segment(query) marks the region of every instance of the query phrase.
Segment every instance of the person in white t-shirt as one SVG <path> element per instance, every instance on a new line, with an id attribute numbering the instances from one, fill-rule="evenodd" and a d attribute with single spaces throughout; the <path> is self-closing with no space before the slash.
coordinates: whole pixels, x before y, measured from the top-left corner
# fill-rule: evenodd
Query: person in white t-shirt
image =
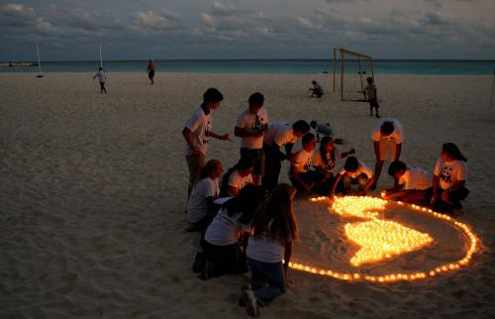
<path id="1" fill-rule="evenodd" d="M 252 174 L 254 167 L 253 163 L 250 158 L 244 157 L 239 160 L 239 162 L 230 169 L 227 172 L 223 177 L 222 180 L 220 193 L 222 197 L 236 197 L 239 193 L 245 186 L 250 184 L 254 184 L 253 178 Z"/>
<path id="2" fill-rule="evenodd" d="M 370 110 L 370 116 L 373 116 L 373 110 L 375 110 L 375 112 L 376 118 L 380 118 L 379 111 L 380 106 L 378 103 L 377 94 L 377 90 L 376 86 L 372 77 L 369 77 L 366 79 L 368 84 L 367 85 L 364 90 L 365 99 L 369 102 Z"/>
<path id="3" fill-rule="evenodd" d="M 469 195 L 469 191 L 466 187 L 466 178 L 467 172 L 466 165 L 467 159 L 460 151 L 456 144 L 452 143 L 447 143 L 443 145 L 440 157 L 435 164 L 433 172 L 433 195 L 431 201 L 432 205 L 437 209 L 448 213 L 452 213 L 458 215 L 462 214 L 462 206 L 461 202 Z"/>
<path id="4" fill-rule="evenodd" d="M 201 170 L 205 163 L 208 149 L 208 138 L 211 137 L 221 140 L 230 140 L 229 134 L 225 134 L 221 135 L 217 134 L 212 131 L 212 115 L 213 111 L 219 108 L 222 100 L 223 100 L 223 95 L 216 88 L 210 88 L 203 94 L 203 102 L 199 108 L 194 113 L 190 119 L 186 123 L 182 133 L 187 144 L 186 159 L 188 164 L 189 174 L 188 196 L 189 196 L 193 186 L 198 180 Z"/>
<path id="5" fill-rule="evenodd" d="M 251 224 L 257 208 L 264 201 L 265 192 L 259 187 L 252 185 L 246 185 L 240 192 L 238 197 L 228 199 L 221 207 L 218 213 L 206 230 L 205 237 L 202 243 L 203 250 L 205 254 L 206 262 L 201 274 L 201 279 L 208 279 L 230 273 L 243 273 L 247 271 L 245 253 L 245 239 L 251 231 Z"/>
<path id="6" fill-rule="evenodd" d="M 195 184 L 187 203 L 186 216 L 188 221 L 191 225 L 190 231 L 204 231 L 216 212 L 216 207 L 214 204 L 214 200 L 219 197 L 219 179 L 223 172 L 223 168 L 221 162 L 217 160 L 209 160 L 207 164 L 203 167 L 199 182 Z"/>
<path id="7" fill-rule="evenodd" d="M 431 198 L 432 190 L 432 175 L 419 167 L 408 167 L 403 161 L 393 161 L 389 167 L 388 174 L 394 178 L 394 187 L 381 193 L 383 198 L 389 200 L 394 200 L 421 205 L 428 204 Z"/>
<path id="8" fill-rule="evenodd" d="M 351 194 L 366 195 L 368 192 L 373 182 L 373 174 L 370 168 L 353 156 L 351 156 L 346 159 L 343 170 L 337 175 L 331 190 L 329 197 L 332 198 L 334 194 L 339 193 L 346 195 Z M 353 189 L 353 186 L 357 186 L 357 189 Z"/>
<path id="9" fill-rule="evenodd" d="M 263 177 L 263 186 L 269 190 L 273 190 L 277 186 L 281 168 L 281 164 L 284 159 L 289 159 L 292 153 L 292 148 L 299 138 L 309 132 L 310 128 L 309 124 L 303 120 L 299 120 L 291 125 L 284 123 L 273 123 L 269 124 L 268 129 L 264 135 L 265 165 L 265 173 Z M 281 151 L 281 147 L 285 147 L 285 154 Z"/>
<path id="10" fill-rule="evenodd" d="M 264 103 L 264 97 L 260 92 L 255 92 L 249 98 L 249 107 L 239 117 L 236 125 L 234 135 L 242 138 L 240 153 L 242 158 L 246 157 L 253 161 L 254 167 L 253 175 L 254 183 L 257 185 L 261 185 L 264 170 L 265 158 L 263 148 L 263 136 L 268 127 L 268 115 L 265 107 L 263 107 Z"/>
<path id="11" fill-rule="evenodd" d="M 381 174 L 385 160 L 396 161 L 400 159 L 400 158 L 404 136 L 402 126 L 398 120 L 394 119 L 383 119 L 372 134 L 372 139 L 374 146 L 374 150 L 376 159 L 374 176 L 374 180 L 370 189 L 375 189 Z"/>
<path id="12" fill-rule="evenodd" d="M 355 154 L 355 150 L 351 149 L 346 152 L 338 152 L 335 144 L 335 139 L 329 136 L 324 136 L 321 140 L 319 149 L 313 153 L 312 166 L 318 171 L 326 177 L 324 178 L 333 179 L 333 172 L 336 166 L 338 160 L 341 160 L 345 158 L 350 155 Z"/>
<path id="13" fill-rule="evenodd" d="M 294 209 L 294 201 L 296 190 L 288 184 L 280 184 L 273 191 L 270 197 L 263 203 L 254 219 L 252 235 L 249 239 L 246 253 L 251 282 L 250 287 L 243 289 L 240 303 L 246 306 L 247 314 L 254 317 L 259 315 L 258 305 L 265 305 L 271 302 L 285 292 L 288 273 L 288 266 L 291 259 L 293 242 L 298 238 L 298 229 Z"/>
<path id="14" fill-rule="evenodd" d="M 311 133 L 306 133 L 302 139 L 302 149 L 292 155 L 290 159 L 290 166 L 289 177 L 292 184 L 300 194 L 310 194 L 320 183 L 324 176 L 313 170 L 311 171 L 313 154 L 316 144 L 316 137 Z"/>
<path id="15" fill-rule="evenodd" d="M 103 94 L 107 94 L 107 91 L 105 86 L 106 80 L 106 76 L 104 72 L 102 67 L 99 67 L 99 71 L 93 76 L 93 80 L 97 78 L 100 86 L 100 93 Z"/>

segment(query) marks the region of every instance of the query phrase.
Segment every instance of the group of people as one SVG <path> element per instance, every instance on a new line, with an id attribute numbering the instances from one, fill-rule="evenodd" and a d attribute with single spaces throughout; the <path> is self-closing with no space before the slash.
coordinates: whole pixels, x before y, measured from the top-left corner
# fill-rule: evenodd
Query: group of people
<path id="1" fill-rule="evenodd" d="M 107 94 L 106 84 L 107 78 L 105 71 L 104 71 L 102 66 L 100 66 L 97 73 L 93 75 L 93 80 L 97 79 L 100 87 L 100 93 L 103 94 Z M 147 66 L 147 72 L 150 83 L 152 86 L 154 83 L 154 79 L 156 70 L 156 66 L 154 62 L 151 60 L 149 60 Z"/>
<path id="2" fill-rule="evenodd" d="M 400 160 L 404 136 L 401 124 L 395 119 L 383 119 L 371 134 L 376 159 L 374 171 L 355 156 L 356 152 L 353 148 L 342 152 L 336 147 L 343 141 L 334 137 L 330 125 L 298 120 L 291 124 L 269 122 L 263 95 L 257 91 L 249 97 L 247 108 L 240 114 L 234 129 L 234 135 L 241 139 L 239 161 L 225 173 L 221 161 L 213 159 L 207 160 L 208 148 L 208 139 L 231 140 L 230 134 L 215 133 L 212 128 L 213 113 L 220 108 L 224 96 L 217 89 L 211 88 L 203 94 L 203 101 L 185 125 L 183 135 L 187 145 L 186 158 L 189 170 L 189 182 L 186 215 L 190 226 L 189 230 L 200 232 L 200 240 L 192 269 L 204 280 L 226 274 L 250 273 L 250 284 L 242 289 L 240 305 L 245 306 L 249 315 L 259 316 L 259 306 L 266 305 L 285 292 L 288 266 L 292 251 L 292 245 L 298 234 L 294 205 L 295 196 L 318 194 L 328 196 L 331 201 L 336 194 L 352 194 L 365 195 L 376 188 L 386 160 L 391 162 L 387 172 L 394 178 L 394 186 L 381 192 L 384 198 L 425 205 L 431 205 L 436 209 L 449 213 L 459 213 L 462 208 L 461 202 L 470 194 L 466 186 L 466 159 L 455 144 L 447 143 L 442 146 L 440 157 L 435 164 L 432 173 L 407 164 Z M 283 160 L 290 162 L 289 177 L 291 185 L 278 182 Z M 294 145 L 301 139 L 301 148 L 294 151 Z M 337 170 L 339 160 L 343 162 L 342 170 Z"/>

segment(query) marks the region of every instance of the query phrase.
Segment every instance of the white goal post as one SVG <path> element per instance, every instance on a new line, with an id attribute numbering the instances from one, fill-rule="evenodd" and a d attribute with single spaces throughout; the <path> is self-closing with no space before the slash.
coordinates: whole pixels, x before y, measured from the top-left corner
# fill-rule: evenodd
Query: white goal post
<path id="1" fill-rule="evenodd" d="M 361 53 L 342 48 L 333 48 L 333 92 L 337 91 L 336 90 L 338 66 L 340 62 L 340 96 L 342 101 L 365 101 L 363 91 L 366 84 L 366 78 L 370 77 L 374 79 L 374 71 L 373 60 L 371 56 Z"/>

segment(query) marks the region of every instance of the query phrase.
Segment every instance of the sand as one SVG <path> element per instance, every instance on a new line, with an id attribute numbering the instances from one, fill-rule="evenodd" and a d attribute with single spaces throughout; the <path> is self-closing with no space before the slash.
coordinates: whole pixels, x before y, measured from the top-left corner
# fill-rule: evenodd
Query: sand
<path id="1" fill-rule="evenodd" d="M 37 79 L 28 74 L 0 74 L 0 318 L 192 318 L 236 318 L 245 316 L 245 310 L 236 306 L 240 288 L 246 281 L 246 276 L 230 276 L 203 282 L 190 271 L 195 235 L 185 232 L 184 208 L 186 195 L 187 175 L 181 131 L 183 125 L 198 104 L 205 89 L 213 85 L 224 92 L 226 99 L 220 110 L 215 113 L 214 130 L 219 133 L 230 132 L 250 93 L 259 89 L 266 97 L 266 106 L 272 121 L 311 119 L 330 121 L 338 134 L 357 150 L 359 158 L 372 166 L 373 160 L 370 132 L 378 120 L 369 117 L 364 103 L 343 103 L 333 94 L 316 101 L 305 96 L 311 79 L 318 79 L 326 89 L 330 83 L 325 76 L 281 75 L 254 75 L 158 74 L 156 86 L 148 86 L 144 74 L 132 73 L 109 74 L 108 96 L 101 96 L 90 74 L 59 73 Z M 383 115 L 399 118 L 407 135 L 402 157 L 405 161 L 426 168 L 432 168 L 443 142 L 456 141 L 469 159 L 468 186 L 472 192 L 465 205 L 466 214 L 460 220 L 472 225 L 484 243 L 470 267 L 455 273 L 422 282 L 389 284 L 349 283 L 291 271 L 289 292 L 263 311 L 263 318 L 322 318 L 487 318 L 495 316 L 494 291 L 495 276 L 493 251 L 495 228 L 495 171 L 491 167 L 495 161 L 495 110 L 489 108 L 490 78 L 479 76 L 429 76 L 390 75 L 377 77 Z M 238 159 L 239 140 L 232 143 L 211 141 L 209 157 L 221 159 L 228 168 Z M 301 225 L 324 226 L 310 208 L 297 210 Z M 317 228 L 301 245 L 319 246 Z M 316 253 L 300 249 L 295 259 L 309 258 Z M 380 186 L 390 185 L 389 177 L 381 179 Z M 284 168 L 281 180 L 288 179 Z"/>

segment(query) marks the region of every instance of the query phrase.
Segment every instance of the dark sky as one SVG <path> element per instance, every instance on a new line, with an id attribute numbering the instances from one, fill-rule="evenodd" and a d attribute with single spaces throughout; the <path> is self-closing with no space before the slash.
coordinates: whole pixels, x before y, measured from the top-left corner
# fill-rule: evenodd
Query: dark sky
<path id="1" fill-rule="evenodd" d="M 366 53 L 378 58 L 428 58 L 495 59 L 495 0 L 222 0 L 88 0 L 80 1 L 58 0 L 12 0 L 0 0 L 0 60 L 34 59 L 35 43 L 39 43 L 43 60 L 92 60 L 97 58 L 99 44 L 103 43 L 104 59 L 188 58 L 329 58 L 332 47 L 345 47 Z"/>

